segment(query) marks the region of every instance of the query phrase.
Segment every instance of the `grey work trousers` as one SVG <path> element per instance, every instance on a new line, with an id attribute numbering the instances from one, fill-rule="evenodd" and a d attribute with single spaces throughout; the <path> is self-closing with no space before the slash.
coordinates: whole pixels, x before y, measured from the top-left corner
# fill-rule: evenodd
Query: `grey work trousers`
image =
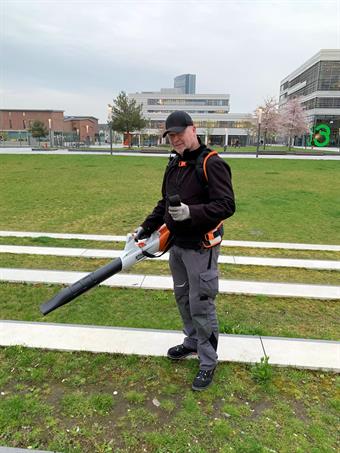
<path id="1" fill-rule="evenodd" d="M 218 275 L 217 264 L 220 246 L 216 246 L 209 249 L 203 248 L 199 250 L 185 249 L 174 245 L 170 250 L 170 256 L 169 263 L 173 279 L 175 296 L 179 311 L 181 315 L 184 326 L 183 332 L 186 336 L 183 343 L 185 347 L 197 350 L 200 363 L 200 369 L 205 370 L 210 370 L 216 367 L 217 362 L 218 324 L 215 303 L 215 298 L 218 292 Z"/>

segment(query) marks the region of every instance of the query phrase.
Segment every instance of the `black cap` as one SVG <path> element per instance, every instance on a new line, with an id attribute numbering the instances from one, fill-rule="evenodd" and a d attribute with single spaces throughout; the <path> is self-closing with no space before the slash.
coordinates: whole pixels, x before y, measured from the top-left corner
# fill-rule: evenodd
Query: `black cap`
<path id="1" fill-rule="evenodd" d="M 189 126 L 193 125 L 193 123 L 192 119 L 189 114 L 184 111 L 174 111 L 167 117 L 165 125 L 166 130 L 163 134 L 163 138 L 164 137 L 170 132 L 174 132 L 178 133 L 183 131 L 187 126 Z"/>

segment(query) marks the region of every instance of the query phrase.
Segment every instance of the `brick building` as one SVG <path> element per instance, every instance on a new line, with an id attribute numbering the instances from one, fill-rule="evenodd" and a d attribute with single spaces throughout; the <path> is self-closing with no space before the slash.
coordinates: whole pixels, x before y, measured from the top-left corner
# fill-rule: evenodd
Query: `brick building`
<path id="1" fill-rule="evenodd" d="M 81 142 L 92 143 L 99 138 L 99 130 L 98 119 L 94 117 L 74 116 L 65 116 L 64 119 L 64 133 L 72 133 L 76 132 L 77 136 Z"/>
<path id="2" fill-rule="evenodd" d="M 83 142 L 88 144 L 93 143 L 97 140 L 99 132 L 98 121 L 95 117 L 75 116 L 64 116 L 64 110 L 30 110 L 8 109 L 0 109 L 0 135 L 3 143 L 14 144 L 18 142 L 25 144 L 34 144 L 35 140 L 30 135 L 29 130 L 34 121 L 42 121 L 48 131 L 48 136 L 42 140 L 46 142 L 50 142 L 51 145 L 62 145 L 66 142 Z"/>

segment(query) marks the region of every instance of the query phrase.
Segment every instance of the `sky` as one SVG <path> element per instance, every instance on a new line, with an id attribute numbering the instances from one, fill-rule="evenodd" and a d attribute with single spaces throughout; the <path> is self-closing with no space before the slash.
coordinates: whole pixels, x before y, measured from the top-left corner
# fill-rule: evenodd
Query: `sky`
<path id="1" fill-rule="evenodd" d="M 101 122 L 107 122 L 107 104 L 112 102 L 119 92 L 157 91 L 164 87 L 172 87 L 175 75 L 186 73 L 196 74 L 196 93 L 230 93 L 230 112 L 235 113 L 251 113 L 266 97 L 279 97 L 280 81 L 320 50 L 340 48 L 340 0 L 116 0 L 0 0 L 0 108 L 65 110 L 65 115 L 95 116 Z"/>

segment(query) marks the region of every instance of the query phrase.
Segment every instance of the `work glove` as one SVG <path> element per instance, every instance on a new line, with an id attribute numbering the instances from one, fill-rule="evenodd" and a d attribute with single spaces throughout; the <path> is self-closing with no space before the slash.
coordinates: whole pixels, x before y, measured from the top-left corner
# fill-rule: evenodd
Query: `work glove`
<path id="1" fill-rule="evenodd" d="M 137 242 L 142 239 L 146 239 L 146 238 L 150 237 L 150 233 L 146 232 L 144 228 L 141 226 L 140 226 L 136 228 L 133 234 L 134 238 L 135 241 Z"/>
<path id="2" fill-rule="evenodd" d="M 180 206 L 169 206 L 168 212 L 175 221 L 182 221 L 186 220 L 190 218 L 190 213 L 189 206 L 183 203 L 182 202 Z"/>

